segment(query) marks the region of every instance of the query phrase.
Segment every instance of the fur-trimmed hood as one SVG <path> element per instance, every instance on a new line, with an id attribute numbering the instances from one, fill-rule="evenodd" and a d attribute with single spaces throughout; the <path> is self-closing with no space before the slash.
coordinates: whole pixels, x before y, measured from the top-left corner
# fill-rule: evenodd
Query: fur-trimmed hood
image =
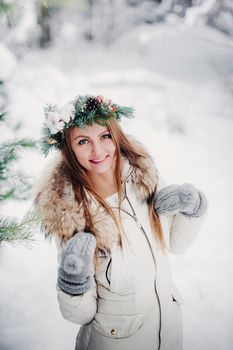
<path id="1" fill-rule="evenodd" d="M 36 186 L 35 207 L 41 218 L 42 223 L 42 227 L 46 235 L 55 235 L 60 239 L 66 240 L 72 237 L 74 232 L 84 230 L 86 224 L 85 219 L 83 205 L 77 203 L 71 183 L 63 171 L 64 163 L 60 154 L 50 166 L 49 170 L 41 179 Z M 140 157 L 138 161 L 137 167 L 133 167 L 126 158 L 122 156 L 121 176 L 122 186 L 124 186 L 126 181 L 131 181 L 135 190 L 136 196 L 142 203 L 154 192 L 157 184 L 158 176 L 157 171 L 153 162 L 150 157 Z M 99 247 L 109 250 L 113 243 L 119 244 L 120 238 L 115 223 L 103 207 L 99 205 L 95 198 L 87 192 L 89 207 L 95 229 L 95 233 Z"/>

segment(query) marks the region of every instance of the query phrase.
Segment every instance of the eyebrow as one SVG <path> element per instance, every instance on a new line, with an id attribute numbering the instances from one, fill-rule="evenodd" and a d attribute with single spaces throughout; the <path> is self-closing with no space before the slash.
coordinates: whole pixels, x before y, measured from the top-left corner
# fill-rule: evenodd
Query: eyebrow
<path id="1" fill-rule="evenodd" d="M 79 135 L 77 136 L 76 136 L 74 140 L 75 140 L 82 137 L 83 138 L 90 138 L 90 136 L 84 135 Z M 107 132 L 109 132 L 107 128 L 106 130 L 102 132 L 102 133 L 98 135 L 98 137 Z"/>

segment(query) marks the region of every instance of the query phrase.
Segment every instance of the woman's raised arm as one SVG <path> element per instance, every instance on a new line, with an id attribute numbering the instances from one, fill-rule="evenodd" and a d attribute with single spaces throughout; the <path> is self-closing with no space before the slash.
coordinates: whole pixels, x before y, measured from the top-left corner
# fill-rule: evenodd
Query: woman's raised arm
<path id="1" fill-rule="evenodd" d="M 59 306 L 63 317 L 71 322 L 79 324 L 85 324 L 90 322 L 94 317 L 96 313 L 96 297 L 97 299 L 96 290 L 96 285 L 94 277 L 93 256 L 96 244 L 96 239 L 92 234 L 85 232 L 79 232 L 74 236 L 62 245 L 56 237 L 55 239 L 58 251 L 58 258 L 59 266 L 58 270 L 57 287 L 58 294 L 57 295 Z"/>
<path id="2" fill-rule="evenodd" d="M 195 239 L 207 215 L 208 209 L 208 202 L 204 193 L 191 184 L 175 185 L 166 186 L 166 184 L 162 176 L 159 174 L 157 191 L 155 195 L 155 210 L 160 216 L 160 220 L 164 230 L 165 240 L 167 241 L 170 252 L 176 254 L 182 254 L 189 248 Z"/>

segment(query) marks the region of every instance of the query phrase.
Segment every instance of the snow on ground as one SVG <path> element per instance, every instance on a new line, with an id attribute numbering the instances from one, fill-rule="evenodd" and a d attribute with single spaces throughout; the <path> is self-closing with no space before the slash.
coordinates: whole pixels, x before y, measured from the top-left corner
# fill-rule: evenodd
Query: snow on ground
<path id="1" fill-rule="evenodd" d="M 134 135 L 144 143 L 153 155 L 158 167 L 168 184 L 190 182 L 205 192 L 210 204 L 208 216 L 197 239 L 188 252 L 181 256 L 171 256 L 175 280 L 186 302 L 183 307 L 184 323 L 184 350 L 231 350 L 233 346 L 232 325 L 233 317 L 231 297 L 233 291 L 232 274 L 232 230 L 231 199 L 233 195 L 232 181 L 233 171 L 231 152 L 233 148 L 233 120 L 232 116 L 233 104 L 233 45 L 222 34 L 206 28 L 198 29 L 182 26 L 159 25 L 143 27 L 130 33 L 109 50 L 82 45 L 64 50 L 58 45 L 43 52 L 37 51 L 28 52 L 18 63 L 17 69 L 7 84 L 10 100 L 9 106 L 13 120 L 21 121 L 23 127 L 15 134 L 39 137 L 39 133 L 44 102 L 53 102 L 61 104 L 78 94 L 94 93 L 111 97 L 115 102 L 136 106 L 137 119 L 121 122 L 125 131 Z M 6 350 L 22 349 L 39 350 L 73 350 L 75 337 L 79 327 L 62 319 L 56 299 L 56 285 L 57 263 L 54 242 L 46 242 L 37 234 L 38 242 L 30 248 L 5 246 L 1 249 L 0 294 L 0 348 Z M 41 155 L 32 152 L 23 158 L 22 165 L 27 171 L 37 177 L 49 160 L 44 160 Z M 22 214 L 28 204 L 9 204 L 4 208 L 7 213 Z"/>

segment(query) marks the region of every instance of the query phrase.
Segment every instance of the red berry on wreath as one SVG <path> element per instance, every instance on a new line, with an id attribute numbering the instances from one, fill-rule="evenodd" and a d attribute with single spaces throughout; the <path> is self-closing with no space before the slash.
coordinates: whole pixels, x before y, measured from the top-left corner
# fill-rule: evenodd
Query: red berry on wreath
<path id="1" fill-rule="evenodd" d="M 104 97 L 100 95 L 99 96 L 98 94 L 97 99 L 99 102 L 99 103 L 103 103 L 104 101 Z"/>

